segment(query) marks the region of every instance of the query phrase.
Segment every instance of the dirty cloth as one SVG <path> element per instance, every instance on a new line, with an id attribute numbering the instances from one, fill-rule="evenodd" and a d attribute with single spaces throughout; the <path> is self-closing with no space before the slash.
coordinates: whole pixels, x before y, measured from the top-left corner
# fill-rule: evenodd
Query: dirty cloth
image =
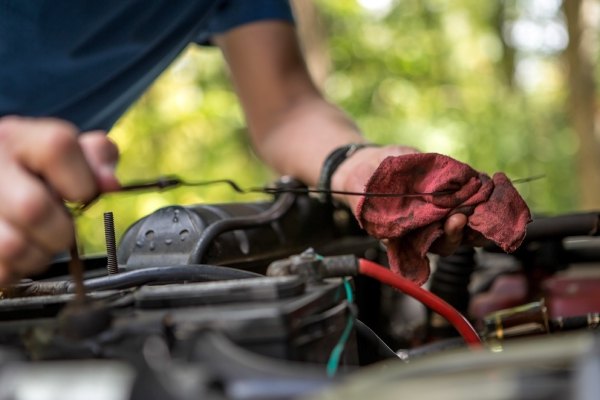
<path id="1" fill-rule="evenodd" d="M 469 217 L 465 234 L 469 234 L 469 228 L 494 242 L 506 252 L 512 252 L 518 248 L 525 236 L 526 226 L 531 220 L 529 208 L 504 173 L 494 173 L 493 178 L 475 170 L 468 165 L 443 155 L 434 153 L 420 153 L 386 158 L 374 172 L 365 188 L 365 192 L 408 194 L 415 193 L 437 193 L 433 195 L 395 197 L 363 197 L 357 207 L 356 214 L 360 224 L 371 235 L 380 239 L 388 239 L 388 254 L 391 270 L 421 285 L 426 282 L 430 273 L 429 261 L 426 254 L 434 241 L 443 234 L 443 225 L 447 217 L 459 212 Z"/>

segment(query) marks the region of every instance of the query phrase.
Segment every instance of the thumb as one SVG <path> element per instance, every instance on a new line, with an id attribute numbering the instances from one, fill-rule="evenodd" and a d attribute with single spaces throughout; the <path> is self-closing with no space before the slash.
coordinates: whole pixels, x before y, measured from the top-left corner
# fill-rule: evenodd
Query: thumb
<path id="1" fill-rule="evenodd" d="M 100 191 L 105 192 L 115 191 L 119 189 L 120 185 L 115 175 L 115 171 L 119 158 L 119 152 L 115 143 L 107 137 L 105 133 L 101 131 L 93 131 L 84 133 L 80 136 L 79 141 L 81 147 L 83 151 L 84 155 L 94 174 Z"/>

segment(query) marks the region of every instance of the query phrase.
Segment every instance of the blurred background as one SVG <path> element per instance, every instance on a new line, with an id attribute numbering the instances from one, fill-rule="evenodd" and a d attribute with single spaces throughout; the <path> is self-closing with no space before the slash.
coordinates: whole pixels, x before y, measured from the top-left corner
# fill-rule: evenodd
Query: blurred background
<path id="1" fill-rule="evenodd" d="M 535 214 L 554 214 L 568 211 L 600 209 L 600 175 L 599 114 L 596 108 L 599 46 L 600 0 L 343 0 L 293 0 L 299 32 L 311 73 L 326 97 L 346 111 L 356 121 L 369 141 L 410 145 L 423 151 L 445 153 L 489 174 L 502 170 L 512 179 L 543 175 L 541 179 L 517 186 Z M 245 132 L 245 122 L 218 48 L 191 46 L 119 122 L 110 133 L 121 149 L 121 161 L 117 174 L 124 183 L 172 174 L 191 180 L 231 178 L 243 186 L 260 186 L 276 178 L 253 154 Z M 131 223 L 158 208 L 170 204 L 213 203 L 256 200 L 257 196 L 237 194 L 224 185 L 202 188 L 183 188 L 162 192 L 106 196 L 77 221 L 84 254 L 103 252 L 102 212 L 114 211 L 118 237 Z"/>

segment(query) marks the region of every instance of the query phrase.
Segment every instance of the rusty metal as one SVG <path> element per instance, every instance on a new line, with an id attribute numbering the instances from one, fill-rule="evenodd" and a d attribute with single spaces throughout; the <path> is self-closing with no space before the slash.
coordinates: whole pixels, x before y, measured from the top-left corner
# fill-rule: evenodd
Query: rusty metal
<path id="1" fill-rule="evenodd" d="M 73 282 L 75 286 L 75 297 L 74 301 L 79 304 L 83 304 L 85 301 L 85 288 L 83 282 L 83 268 L 82 263 L 79 256 L 76 236 L 75 227 L 74 229 L 74 235 L 73 242 L 70 249 L 70 260 L 68 264 L 69 272 L 72 278 Z"/>
<path id="2" fill-rule="evenodd" d="M 483 321 L 484 329 L 483 336 L 488 340 L 496 340 L 501 341 L 505 339 L 520 336 L 525 336 L 550 333 L 551 329 L 547 307 L 543 299 L 539 301 L 507 309 L 501 310 L 488 314 Z"/>
<path id="3" fill-rule="evenodd" d="M 104 224 L 105 238 L 107 254 L 107 270 L 109 275 L 118 274 L 118 268 L 117 249 L 114 222 L 114 217 L 112 212 L 104 212 Z"/>
<path id="4" fill-rule="evenodd" d="M 69 272 L 73 282 L 75 295 L 73 300 L 63 308 L 57 316 L 58 322 L 58 332 L 66 338 L 76 340 L 83 339 L 94 335 L 104 330 L 110 325 L 112 318 L 108 308 L 101 304 L 88 300 L 83 279 L 83 266 L 78 251 L 76 230 L 74 225 L 74 235 L 73 242 L 70 249 L 70 259 L 68 264 Z"/>

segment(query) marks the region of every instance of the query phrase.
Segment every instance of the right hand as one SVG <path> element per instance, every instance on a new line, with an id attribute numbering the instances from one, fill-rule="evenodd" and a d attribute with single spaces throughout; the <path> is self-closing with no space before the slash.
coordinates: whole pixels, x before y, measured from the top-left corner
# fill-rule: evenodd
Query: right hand
<path id="1" fill-rule="evenodd" d="M 119 184 L 113 171 L 118 160 L 118 150 L 115 144 L 106 137 L 104 132 L 96 131 L 79 135 L 77 128 L 69 122 L 51 118 L 29 118 L 8 116 L 0 118 L 0 283 L 8 283 L 22 277 L 42 270 L 57 253 L 67 250 L 73 242 L 73 222 L 62 201 L 84 202 L 92 199 L 100 193 L 119 189 Z"/>
<path id="2" fill-rule="evenodd" d="M 384 159 L 390 156 L 400 156 L 420 152 L 411 147 L 396 145 L 387 145 L 389 146 L 363 148 L 342 163 L 332 177 L 332 189 L 363 193 L 368 181 Z M 433 243 L 430 251 L 443 256 L 451 255 L 462 244 L 480 246 L 487 242 L 483 236 L 467 228 L 467 216 L 463 214 L 453 214 L 444 221 L 443 230 L 444 234 Z M 357 206 L 361 198 L 360 196 L 339 196 L 338 199 L 347 203 L 356 214 Z"/>

